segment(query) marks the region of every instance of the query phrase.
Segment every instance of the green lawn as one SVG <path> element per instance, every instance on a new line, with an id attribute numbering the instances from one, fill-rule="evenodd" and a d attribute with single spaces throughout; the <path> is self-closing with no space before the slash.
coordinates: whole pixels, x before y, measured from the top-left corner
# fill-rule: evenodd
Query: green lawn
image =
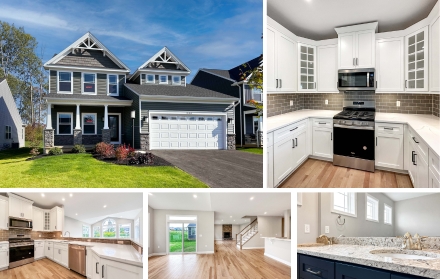
<path id="1" fill-rule="evenodd" d="M 251 153 L 258 154 L 262 155 L 263 153 L 263 148 L 249 147 L 237 147 L 236 150 L 247 152 Z"/>
<path id="2" fill-rule="evenodd" d="M 170 241 L 169 245 L 170 249 L 170 252 L 182 252 L 182 241 L 181 237 L 182 233 L 181 231 L 170 231 Z M 184 240 L 184 252 L 196 252 L 196 241 L 194 240 L 188 240 L 187 237 L 187 232 L 185 232 L 184 235 L 185 239 Z"/>
<path id="3" fill-rule="evenodd" d="M 180 188 L 191 188 L 208 187 L 198 179 L 177 168 L 171 166 L 149 167 L 141 167 L 123 166 L 107 163 L 94 159 L 91 154 L 66 154 L 58 156 L 49 156 L 35 160 L 29 161 L 24 160 L 29 157 L 30 148 L 22 148 L 17 150 L 0 151 L 0 187 L 52 187 L 56 188 L 63 187 L 86 187 L 91 188 L 96 187 L 113 188 L 146 187 L 169 188 L 177 187 Z"/>

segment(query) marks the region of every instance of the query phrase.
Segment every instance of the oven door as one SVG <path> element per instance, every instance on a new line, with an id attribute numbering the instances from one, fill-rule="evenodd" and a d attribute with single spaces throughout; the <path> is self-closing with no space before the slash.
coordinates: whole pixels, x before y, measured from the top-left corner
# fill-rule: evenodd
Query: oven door
<path id="1" fill-rule="evenodd" d="M 354 69 L 352 70 L 338 70 L 338 88 L 340 91 L 359 90 L 376 90 L 375 81 L 375 69 Z"/>
<path id="2" fill-rule="evenodd" d="M 333 150 L 335 155 L 357 158 L 368 160 L 375 160 L 375 143 L 374 141 L 375 137 L 374 133 L 374 129 L 366 129 L 362 127 L 334 127 L 333 130 L 334 139 L 333 142 L 334 146 Z"/>
<path id="3" fill-rule="evenodd" d="M 12 263 L 23 260 L 31 258 L 34 258 L 34 246 L 32 245 L 28 246 L 16 247 L 10 247 L 9 252 L 10 250 L 9 257 L 9 262 Z"/>

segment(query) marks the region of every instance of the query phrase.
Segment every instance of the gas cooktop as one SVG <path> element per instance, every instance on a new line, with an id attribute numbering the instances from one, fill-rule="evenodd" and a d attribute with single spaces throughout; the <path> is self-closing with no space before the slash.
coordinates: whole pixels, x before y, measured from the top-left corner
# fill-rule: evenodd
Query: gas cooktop
<path id="1" fill-rule="evenodd" d="M 344 101 L 344 106 L 343 111 L 335 115 L 333 119 L 353 120 L 364 121 L 374 121 L 375 117 L 375 101 Z"/>
<path id="2" fill-rule="evenodd" d="M 34 245 L 34 241 L 31 239 L 30 235 L 15 235 L 10 237 L 9 236 L 8 242 L 9 240 L 9 246 L 12 247 L 18 247 Z"/>

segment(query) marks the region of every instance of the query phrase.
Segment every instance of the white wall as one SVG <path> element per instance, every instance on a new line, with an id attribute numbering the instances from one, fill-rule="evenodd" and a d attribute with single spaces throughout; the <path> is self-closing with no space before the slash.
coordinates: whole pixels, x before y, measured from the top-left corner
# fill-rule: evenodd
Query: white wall
<path id="1" fill-rule="evenodd" d="M 223 239 L 222 232 L 222 225 L 214 225 L 214 230 L 215 240 L 221 240 Z"/>
<path id="2" fill-rule="evenodd" d="M 281 237 L 282 233 L 282 216 L 258 216 L 258 234 L 251 238 L 243 247 L 243 249 L 250 248 L 264 248 L 264 238 L 260 237 Z"/>
<path id="3" fill-rule="evenodd" d="M 5 143 L 10 144 L 13 142 L 19 142 L 19 147 L 24 147 L 25 140 L 24 137 L 24 130 L 22 121 L 6 79 L 0 82 L 0 147 Z M 6 125 L 11 127 L 11 135 L 12 139 L 6 139 L 5 134 Z"/>
<path id="4" fill-rule="evenodd" d="M 236 233 L 237 235 L 240 231 L 240 225 L 233 225 L 232 228 L 232 238 L 235 239 L 236 239 Z"/>
<path id="5" fill-rule="evenodd" d="M 302 205 L 297 205 L 297 244 L 308 243 L 315 243 L 316 239 L 319 235 L 319 223 L 318 219 L 319 211 L 319 202 L 318 193 L 302 193 Z M 305 233 L 305 224 L 310 225 L 310 233 Z"/>
<path id="6" fill-rule="evenodd" d="M 143 245 L 143 210 L 141 210 L 137 216 L 136 215 L 133 221 L 133 229 L 132 238 L 134 241 L 134 220 L 138 219 L 139 217 L 139 228 L 140 226 L 139 233 L 139 244 L 142 245 Z"/>
<path id="7" fill-rule="evenodd" d="M 148 219 L 149 217 L 148 224 L 149 228 L 148 229 L 148 240 L 149 238 L 148 247 L 148 255 L 152 254 L 154 250 L 154 244 L 153 246 L 154 238 L 154 209 L 149 206 L 148 207 Z"/>
<path id="8" fill-rule="evenodd" d="M 66 231 L 70 232 L 70 236 L 73 237 L 82 237 L 82 225 L 92 226 L 90 224 L 71 218 L 67 216 L 65 216 L 64 219 L 63 236 L 64 236 Z M 65 235 L 68 236 L 69 234 Z"/>

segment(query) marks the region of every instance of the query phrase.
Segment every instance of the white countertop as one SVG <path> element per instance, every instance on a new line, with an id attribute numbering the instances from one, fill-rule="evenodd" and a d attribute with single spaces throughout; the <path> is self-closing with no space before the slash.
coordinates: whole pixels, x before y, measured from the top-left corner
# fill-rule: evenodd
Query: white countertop
<path id="1" fill-rule="evenodd" d="M 9 244 L 9 242 L 7 241 L 0 241 L 0 244 Z"/>
<path id="2" fill-rule="evenodd" d="M 283 241 L 287 241 L 289 242 L 292 240 L 290 239 L 285 238 L 271 237 L 262 237 L 260 238 L 270 239 Z"/>
<path id="3" fill-rule="evenodd" d="M 300 121 L 306 119 L 310 117 L 319 118 L 328 118 L 332 119 L 334 115 L 340 112 L 335 110 L 299 110 L 297 111 L 291 112 L 275 116 L 268 117 L 266 123 L 264 124 L 266 128 L 268 133 L 288 125 L 294 122 Z"/>

